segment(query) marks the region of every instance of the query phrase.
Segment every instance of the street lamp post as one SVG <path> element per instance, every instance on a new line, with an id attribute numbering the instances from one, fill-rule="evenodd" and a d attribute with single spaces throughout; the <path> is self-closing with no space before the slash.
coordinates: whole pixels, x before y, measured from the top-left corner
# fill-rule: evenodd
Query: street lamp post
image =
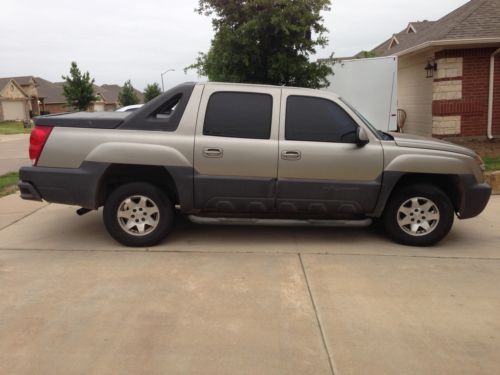
<path id="1" fill-rule="evenodd" d="M 169 69 L 165 71 L 166 72 L 161 73 L 162 89 L 162 92 L 164 92 L 164 81 L 163 76 L 167 73 L 173 71 L 175 71 L 175 69 Z"/>

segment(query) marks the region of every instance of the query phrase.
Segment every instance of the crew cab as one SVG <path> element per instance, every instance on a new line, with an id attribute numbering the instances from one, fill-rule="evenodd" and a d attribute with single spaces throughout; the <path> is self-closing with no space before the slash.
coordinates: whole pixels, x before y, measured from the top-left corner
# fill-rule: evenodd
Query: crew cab
<path id="1" fill-rule="evenodd" d="M 187 83 L 175 87 L 133 112 L 93 113 L 70 113 L 37 117 L 30 141 L 30 157 L 34 166 L 21 168 L 19 185 L 22 198 L 79 206 L 80 214 L 103 207 L 104 223 L 112 238 L 128 246 L 153 246 L 163 240 L 170 230 L 177 210 L 199 223 L 217 223 L 344 226 L 367 226 L 374 220 L 380 220 L 391 238 L 405 245 L 428 246 L 440 241 L 450 231 L 456 214 L 462 220 L 481 214 L 489 199 L 492 190 L 484 181 L 482 161 L 473 151 L 444 141 L 396 133 L 384 133 L 375 129 L 367 120 L 343 99 L 330 92 L 300 88 L 222 83 Z"/>

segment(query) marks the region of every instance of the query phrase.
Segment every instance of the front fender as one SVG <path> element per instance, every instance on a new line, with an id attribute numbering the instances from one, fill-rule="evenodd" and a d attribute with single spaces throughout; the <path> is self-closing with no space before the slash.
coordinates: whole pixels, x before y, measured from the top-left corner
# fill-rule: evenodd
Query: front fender
<path id="1" fill-rule="evenodd" d="M 454 174 L 458 175 L 465 174 L 474 174 L 468 162 L 460 158 L 449 156 L 423 155 L 409 154 L 404 154 L 396 157 L 386 166 L 385 171 L 394 172 L 419 173 L 432 174 Z"/>

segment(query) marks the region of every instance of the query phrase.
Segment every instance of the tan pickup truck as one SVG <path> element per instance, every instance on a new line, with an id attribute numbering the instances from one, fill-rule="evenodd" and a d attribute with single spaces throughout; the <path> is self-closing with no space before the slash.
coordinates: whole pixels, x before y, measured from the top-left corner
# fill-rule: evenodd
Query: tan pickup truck
<path id="1" fill-rule="evenodd" d="M 289 87 L 216 83 L 186 83 L 171 89 L 134 112 L 60 114 L 37 117 L 31 137 L 30 153 L 34 166 L 21 168 L 19 185 L 23 198 L 81 206 L 79 215 L 104 206 L 103 216 L 106 228 L 117 241 L 129 246 L 152 246 L 163 240 L 172 226 L 176 209 L 198 223 L 265 225 L 365 226 L 380 218 L 390 238 L 407 245 L 428 246 L 442 239 L 452 227 L 455 214 L 461 219 L 473 218 L 485 208 L 492 190 L 484 182 L 482 161 L 473 151 L 442 141 L 395 133 L 384 133 L 377 130 L 343 99 L 329 92 Z"/>

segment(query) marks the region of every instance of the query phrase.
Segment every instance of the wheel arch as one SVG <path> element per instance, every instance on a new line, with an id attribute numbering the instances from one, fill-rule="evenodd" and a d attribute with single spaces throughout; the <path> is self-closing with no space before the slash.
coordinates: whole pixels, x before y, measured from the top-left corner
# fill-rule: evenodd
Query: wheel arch
<path id="1" fill-rule="evenodd" d="M 165 192 L 174 204 L 179 205 L 184 208 L 192 205 L 192 197 L 190 200 L 188 195 L 182 192 L 187 190 L 192 192 L 192 188 L 186 187 L 186 183 L 192 182 L 192 168 L 176 167 L 170 168 L 162 166 L 152 165 L 124 164 L 115 163 L 110 165 L 103 174 L 99 182 L 97 197 L 98 206 L 102 206 L 111 192 L 117 187 L 125 183 L 134 182 L 147 182 L 159 187 L 163 191 Z"/>
<path id="2" fill-rule="evenodd" d="M 452 203 L 456 213 L 460 210 L 462 192 L 461 181 L 459 175 L 453 174 L 410 173 L 402 172 L 385 172 L 383 177 L 382 186 L 377 206 L 375 210 L 371 216 L 380 217 L 384 210 L 389 199 L 400 187 L 405 186 L 419 184 L 431 184 L 441 189 L 448 197 Z"/>

